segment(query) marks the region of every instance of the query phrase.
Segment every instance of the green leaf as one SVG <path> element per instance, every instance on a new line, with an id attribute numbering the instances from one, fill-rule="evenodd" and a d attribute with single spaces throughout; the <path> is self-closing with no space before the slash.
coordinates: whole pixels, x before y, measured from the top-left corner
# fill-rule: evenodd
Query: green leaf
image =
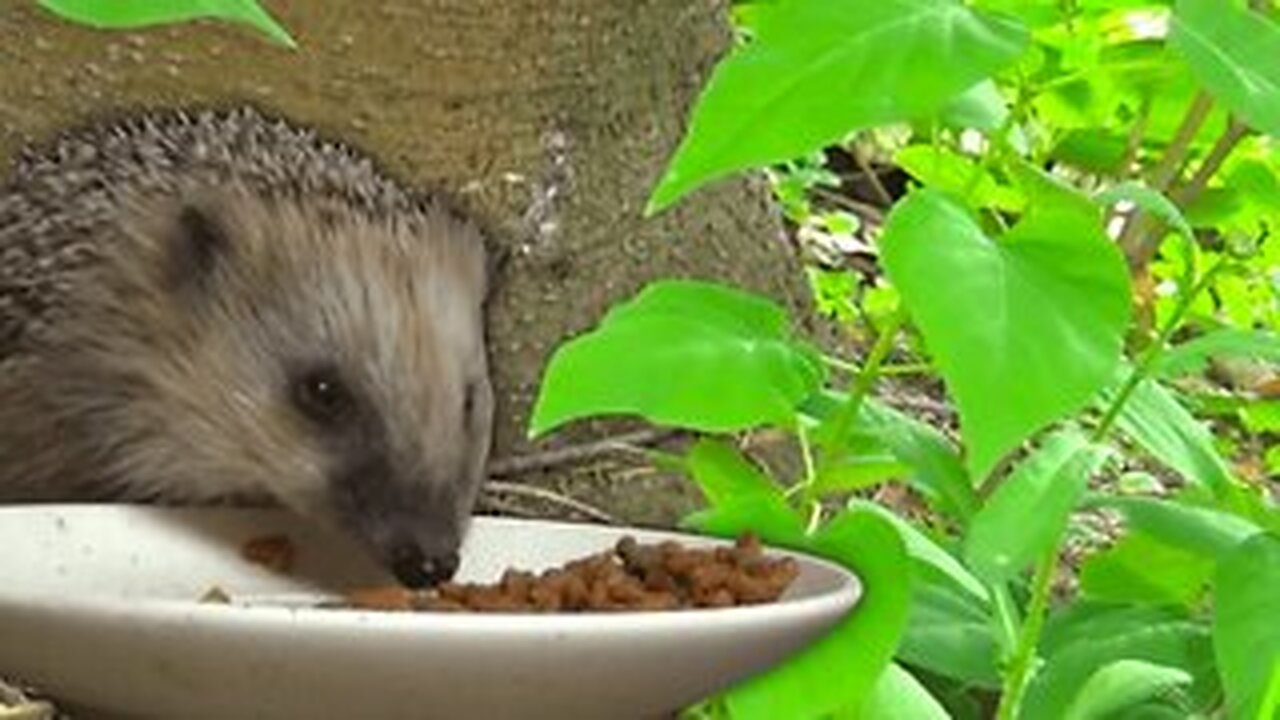
<path id="1" fill-rule="evenodd" d="M 847 436 L 840 441 L 843 446 L 854 447 L 868 438 L 912 468 L 907 482 L 940 511 L 964 523 L 976 510 L 979 502 L 957 450 L 947 437 L 931 426 L 915 419 L 870 397 L 864 399 L 856 422 Z M 815 434 L 822 434 L 829 426 L 825 425 L 848 401 L 847 394 L 825 389 L 804 401 L 800 411 L 820 424 Z"/>
<path id="2" fill-rule="evenodd" d="M 994 624 L 989 610 L 970 594 L 961 591 L 941 577 L 919 573 L 912 596 L 906 632 L 898 651 L 899 659 L 941 676 L 955 679 L 969 685 L 994 689 L 1000 685 L 997 664 L 999 653 L 998 641 L 993 634 Z"/>
<path id="3" fill-rule="evenodd" d="M 882 483 L 907 477 L 911 471 L 910 466 L 900 460 L 877 436 L 855 427 L 841 443 L 832 447 L 818 458 L 815 469 L 814 488 L 819 494 L 842 493 L 859 490 Z M 812 410 L 815 398 L 811 399 L 801 406 L 801 414 Z M 814 435 L 825 432 L 826 426 L 820 423 Z M 844 396 L 840 396 L 839 405 L 845 404 Z"/>
<path id="4" fill-rule="evenodd" d="M 912 485 L 937 504 L 942 511 L 963 522 L 967 521 L 977 509 L 979 502 L 971 480 L 956 450 L 947 438 L 934 428 L 869 397 L 862 406 L 857 429 L 872 433 L 899 458 L 913 468 Z"/>
<path id="5" fill-rule="evenodd" d="M 1042 427 L 1083 407 L 1112 376 L 1120 360 L 1122 336 L 1129 320 L 1129 277 L 1122 255 L 1101 229 L 1100 213 L 1046 192 L 1023 219 L 998 241 L 988 237 L 964 208 L 941 193 L 927 189 L 913 193 L 891 212 L 881 240 L 883 265 L 920 330 L 959 409 L 961 427 L 970 453 L 968 464 L 972 476 L 983 477 L 1003 455 Z"/>
<path id="6" fill-rule="evenodd" d="M 960 196 L 972 186 L 972 201 L 975 206 L 995 208 L 1019 213 L 1026 202 L 1015 189 L 999 184 L 992 175 L 972 158 L 945 148 L 938 148 L 924 143 L 905 146 L 895 156 L 895 163 L 926 186 Z"/>
<path id="7" fill-rule="evenodd" d="M 894 526 L 905 544 L 907 553 L 917 562 L 932 569 L 968 593 L 973 598 L 985 604 L 989 597 L 987 590 L 958 560 L 911 524 L 888 509 L 875 503 L 853 497 L 847 504 L 848 509 L 877 515 Z"/>
<path id="8" fill-rule="evenodd" d="M 1262 401 L 1248 402 L 1240 408 L 1239 416 L 1246 430 L 1254 434 L 1269 433 L 1280 433 L 1280 399 Z"/>
<path id="9" fill-rule="evenodd" d="M 1196 507 L 1172 501 L 1155 498 L 1100 496 L 1091 499 L 1090 505 L 1116 508 L 1123 513 L 1131 526 L 1148 534 L 1166 544 L 1210 558 L 1222 556 L 1250 537 L 1261 532 L 1261 528 L 1248 520 L 1232 514 L 1208 508 Z"/>
<path id="10" fill-rule="evenodd" d="M 709 438 L 702 438 L 696 442 L 685 457 L 685 466 L 711 505 L 721 505 L 738 499 L 755 498 L 787 506 L 785 495 L 779 486 L 731 445 L 725 442 Z"/>
<path id="11" fill-rule="evenodd" d="M 1231 710 L 1230 717 L 1265 720 L 1280 715 L 1280 536 L 1262 533 L 1239 545 L 1220 564 L 1215 579 L 1214 648 Z"/>
<path id="12" fill-rule="evenodd" d="M 1097 468 L 1102 453 L 1076 430 L 1063 430 L 1050 435 L 1039 449 L 1020 464 L 989 499 L 970 525 L 965 543 L 965 555 L 968 566 L 989 583 L 996 584 L 1009 581 L 1054 546 L 1064 529 L 1069 515 L 1083 494 L 1090 476 Z M 1028 522 L 1028 513 L 1035 513 L 1035 522 Z"/>
<path id="13" fill-rule="evenodd" d="M 1057 214 L 1077 216 L 1079 222 L 1097 228 L 1102 228 L 1103 216 L 1094 200 L 1062 177 L 1052 174 L 1036 164 L 1017 157 L 1006 162 L 1005 171 L 1037 212 L 1043 209 Z"/>
<path id="14" fill-rule="evenodd" d="M 727 692 L 726 701 L 736 720 L 766 720 L 819 717 L 867 699 L 890 661 L 905 627 L 912 582 L 904 546 L 894 527 L 875 514 L 846 511 L 825 525 L 814 537 L 809 550 L 853 569 L 863 583 L 863 595 L 855 609 L 827 636 L 773 670 L 751 678 Z M 833 682 L 831 673 L 838 668 L 839 682 Z"/>
<path id="15" fill-rule="evenodd" d="M 1063 19 L 1067 9 L 1057 0 L 986 0 L 981 4 L 987 8 L 1010 14 L 1021 19 L 1032 27 L 1037 28 L 1055 24 Z M 1074 12 L 1076 8 L 1074 6 L 1070 9 Z"/>
<path id="16" fill-rule="evenodd" d="M 1104 612 L 1085 616 L 1066 627 L 1058 627 L 1058 633 L 1068 639 L 1051 650 L 1047 647 L 1045 664 L 1029 686 L 1019 717 L 1029 720 L 1063 717 L 1082 685 L 1098 670 L 1118 660 L 1136 660 L 1183 670 L 1194 679 L 1190 691 L 1194 703 L 1205 703 L 1217 693 L 1218 687 L 1214 669 L 1209 629 L 1200 623 L 1176 617 L 1157 619 L 1146 613 L 1135 613 L 1122 610 L 1118 613 Z"/>
<path id="17" fill-rule="evenodd" d="M 1253 12 L 1236 0 L 1177 0 L 1169 41 L 1171 45 L 1186 60 L 1198 80 L 1210 89 L 1215 97 L 1257 130 L 1273 135 L 1280 135 L 1280 65 L 1275 61 L 1280 55 L 1280 28 L 1259 13 Z"/>
<path id="18" fill-rule="evenodd" d="M 1272 215 L 1280 211 L 1280 179 L 1276 176 L 1280 169 L 1273 164 L 1254 158 L 1245 158 L 1230 166 L 1224 179 L 1225 184 L 1239 191 L 1242 197 L 1260 213 Z"/>
<path id="19" fill-rule="evenodd" d="M 1166 695 L 1176 688 L 1191 684 L 1192 677 L 1183 670 L 1142 661 L 1121 659 L 1108 664 L 1094 672 L 1080 690 L 1066 712 L 1065 720 L 1104 720 L 1114 714 L 1153 699 Z"/>
<path id="20" fill-rule="evenodd" d="M 1184 215 L 1195 228 L 1215 228 L 1239 216 L 1247 207 L 1241 194 L 1235 187 L 1209 187 L 1187 205 Z"/>
<path id="21" fill-rule="evenodd" d="M 693 512 L 682 518 L 678 524 L 681 529 L 707 535 L 731 539 L 748 532 L 756 534 L 763 542 L 783 547 L 798 547 L 804 536 L 803 521 L 788 509 L 757 497 L 733 500 L 711 508 Z"/>
<path id="22" fill-rule="evenodd" d="M 1094 127 L 1076 129 L 1063 134 L 1052 151 L 1051 156 L 1060 161 L 1090 171 L 1101 174 L 1109 174 L 1119 172 L 1127 151 L 1126 138 L 1122 135 L 1100 128 Z"/>
<path id="23" fill-rule="evenodd" d="M 1151 380 L 1142 380 L 1125 403 L 1117 419 L 1116 427 L 1125 435 L 1140 445 L 1155 457 L 1190 482 L 1210 489 L 1218 496 L 1229 494 L 1233 480 L 1226 463 L 1215 449 L 1212 436 L 1164 387 Z M 1117 389 L 1111 388 L 1103 393 L 1104 400 L 1109 403 Z"/>
<path id="24" fill-rule="evenodd" d="M 1164 351 L 1156 362 L 1153 372 L 1159 377 L 1170 378 L 1203 371 L 1211 358 L 1223 357 L 1232 358 L 1250 358 L 1262 361 L 1280 363 L 1280 334 L 1266 331 L 1225 328 L 1213 331 Z"/>
<path id="25" fill-rule="evenodd" d="M 877 680 L 868 698 L 858 706 L 834 714 L 831 720 L 950 720 L 950 716 L 939 702 L 909 672 L 892 662 Z"/>
<path id="26" fill-rule="evenodd" d="M 168 0 L 161 2 L 142 0 L 38 0 L 39 5 L 65 19 L 98 28 L 135 28 L 188 21 L 203 18 L 221 19 L 241 23 L 255 28 L 273 40 L 289 48 L 296 48 L 296 43 L 286 30 L 278 23 L 254 0 Z"/>
<path id="27" fill-rule="evenodd" d="M 815 489 L 822 493 L 853 491 L 863 489 L 897 478 L 905 476 L 910 470 L 909 466 L 899 461 L 894 455 L 881 453 L 867 454 L 860 453 L 845 456 L 824 464 L 819 471 L 814 483 Z"/>
<path id="28" fill-rule="evenodd" d="M 1134 203 L 1148 213 L 1159 218 L 1186 238 L 1195 242 L 1194 232 L 1177 206 L 1160 192 L 1139 182 L 1126 181 L 1099 193 L 1094 198 L 1099 202 L 1108 206 L 1123 200 Z"/>
<path id="29" fill-rule="evenodd" d="M 994 82 L 988 79 L 978 83 L 946 103 L 941 109 L 939 114 L 943 122 L 950 127 L 963 129 L 970 128 L 988 132 L 997 130 L 1003 126 L 1009 116 L 1008 103 Z"/>
<path id="30" fill-rule="evenodd" d="M 1170 604 L 1190 607 L 1199 601 L 1214 569 L 1214 561 L 1201 555 L 1169 545 L 1140 530 L 1127 533 L 1113 546 L 1092 555 L 1085 560 L 1080 571 L 1080 585 L 1084 595 L 1095 600 L 1162 605 Z"/>
<path id="31" fill-rule="evenodd" d="M 781 488 L 730 445 L 716 440 L 703 438 L 692 447 L 684 461 L 684 468 L 698 485 L 712 507 L 708 510 L 691 514 L 681 522 L 684 527 L 708 534 L 733 537 L 747 531 L 754 532 L 765 541 L 789 546 L 799 542 L 804 534 L 803 522 L 791 508 Z"/>
<path id="32" fill-rule="evenodd" d="M 1027 44 L 1027 32 L 1016 21 L 979 14 L 954 0 L 797 0 L 760 9 L 753 17 L 753 37 L 718 65 L 694 108 L 688 132 L 648 203 L 649 214 L 663 209 L 694 188 L 735 171 L 799 157 L 836 141 L 854 130 L 931 115 L 950 100 L 1015 59 Z"/>
<path id="33" fill-rule="evenodd" d="M 633 299 L 612 309 L 597 328 L 558 347 L 547 367 L 531 419 L 531 435 L 536 436 L 572 420 L 595 415 L 638 414 L 653 422 L 709 432 L 730 432 L 770 423 L 786 427 L 792 426 L 798 404 L 819 388 L 825 369 L 812 351 L 789 338 L 784 312 L 773 303 L 753 295 L 710 283 L 676 280 L 654 282 Z"/>
<path id="34" fill-rule="evenodd" d="M 1178 608 L 1119 604 L 1084 600 L 1065 605 L 1051 614 L 1045 625 L 1040 645 L 1041 654 L 1046 657 L 1054 655 L 1088 637 L 1109 637 L 1137 628 L 1189 620 L 1188 610 Z"/>

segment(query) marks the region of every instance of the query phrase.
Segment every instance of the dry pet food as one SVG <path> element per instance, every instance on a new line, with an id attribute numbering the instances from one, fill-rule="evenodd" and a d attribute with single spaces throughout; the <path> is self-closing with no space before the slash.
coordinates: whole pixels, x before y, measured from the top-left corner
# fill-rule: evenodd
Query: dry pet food
<path id="1" fill-rule="evenodd" d="M 556 612 L 641 611 L 723 607 L 768 603 L 778 599 L 800 571 L 794 558 L 768 558 L 755 536 L 743 535 L 732 547 L 690 548 L 673 541 L 645 545 L 628 536 L 619 540 L 611 550 L 578 559 L 538 574 L 512 569 L 507 570 L 496 584 L 445 583 L 433 589 L 416 591 L 396 586 L 362 589 L 348 594 L 343 602 L 329 607 L 398 611 L 500 612 Z"/>
<path id="2" fill-rule="evenodd" d="M 252 538 L 242 546 L 241 553 L 244 559 L 282 574 L 287 574 L 292 567 L 294 558 L 294 548 L 289 538 L 283 535 L 270 535 Z"/>

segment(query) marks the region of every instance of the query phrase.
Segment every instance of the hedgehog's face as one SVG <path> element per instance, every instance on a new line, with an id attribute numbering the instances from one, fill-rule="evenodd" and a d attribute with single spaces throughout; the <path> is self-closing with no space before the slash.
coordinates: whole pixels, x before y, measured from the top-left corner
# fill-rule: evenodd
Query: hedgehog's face
<path id="1" fill-rule="evenodd" d="M 408 223 L 374 222 L 337 207 L 301 209 L 290 204 L 266 205 L 245 194 L 201 206 L 184 205 L 167 232 L 151 233 L 162 258 L 159 278 L 169 309 L 156 308 L 149 332 L 163 367 L 147 369 L 155 422 L 154 455 L 170 455 L 165 472 L 180 474 L 206 494 L 265 491 L 287 505 L 356 534 L 404 583 L 419 586 L 450 578 L 486 465 L 493 412 L 482 320 L 485 278 L 482 242 L 476 232 L 441 211 Z"/>

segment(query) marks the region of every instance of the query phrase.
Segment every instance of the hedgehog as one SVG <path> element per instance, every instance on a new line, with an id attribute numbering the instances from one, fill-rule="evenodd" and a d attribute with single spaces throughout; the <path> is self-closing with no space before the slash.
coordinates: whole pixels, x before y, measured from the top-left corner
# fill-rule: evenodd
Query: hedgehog
<path id="1" fill-rule="evenodd" d="M 0 188 L 0 502 L 106 501 L 172 504 L 276 504 L 352 535 L 403 583 L 419 588 L 451 578 L 488 459 L 493 411 L 484 326 L 489 269 L 488 234 L 439 193 L 411 191 L 356 148 L 252 107 L 229 109 L 151 109 L 74 128 L 47 143 L 21 151 Z"/>

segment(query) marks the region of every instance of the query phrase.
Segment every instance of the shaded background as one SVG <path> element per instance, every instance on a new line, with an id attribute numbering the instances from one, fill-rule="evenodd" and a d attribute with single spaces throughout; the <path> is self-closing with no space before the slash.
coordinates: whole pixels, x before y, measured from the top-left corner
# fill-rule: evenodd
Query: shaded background
<path id="1" fill-rule="evenodd" d="M 299 42 L 296 52 L 274 45 L 248 28 L 206 21 L 131 32 L 101 32 L 67 23 L 38 8 L 33 0 L 0 0 L 0 164 L 25 143 L 45 140 L 64 125 L 160 106 L 222 106 L 249 102 L 372 152 L 391 173 L 416 186 L 446 189 L 512 253 L 497 282 L 489 327 L 497 401 L 495 458 L 530 452 L 524 425 L 545 362 L 560 339 L 591 326 L 611 304 L 657 276 L 702 276 L 766 292 L 795 306 L 804 304 L 804 287 L 765 186 L 757 180 L 733 179 L 698 192 L 661 217 L 644 220 L 640 211 L 683 131 L 688 111 L 714 62 L 728 46 L 727 3 L 698 0 L 426 0 L 414 2 L 290 2 L 278 0 L 263 3 Z M 560 483 L 567 494 L 584 497 L 632 522 L 666 522 L 690 505 L 687 488 L 656 475 L 621 480 L 606 472 L 564 485 L 563 479 L 526 477 L 528 481 Z M 582 422 L 539 446 L 583 441 L 618 426 Z"/>

